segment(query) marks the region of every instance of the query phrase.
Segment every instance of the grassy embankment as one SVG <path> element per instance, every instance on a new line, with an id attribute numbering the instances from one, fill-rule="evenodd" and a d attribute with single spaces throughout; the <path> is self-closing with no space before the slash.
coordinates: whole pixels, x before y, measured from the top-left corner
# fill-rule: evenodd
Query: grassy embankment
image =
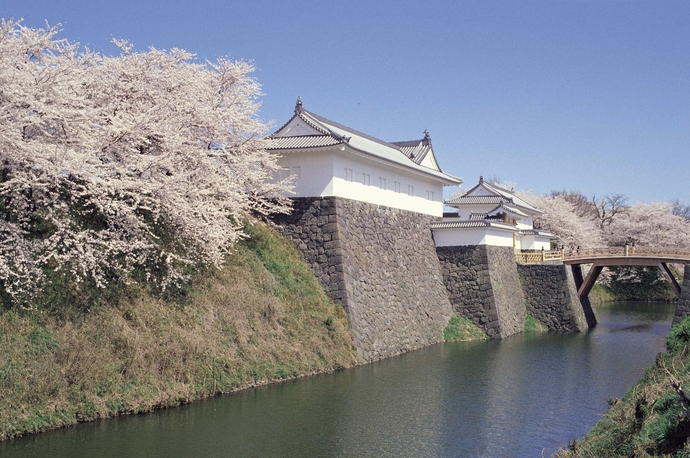
<path id="1" fill-rule="evenodd" d="M 199 271 L 187 290 L 173 300 L 165 300 L 148 293 L 144 287 L 124 286 L 79 306 L 61 302 L 60 295 L 50 306 L 29 312 L 0 310 L 0 439 L 61 427 L 84 421 L 127 413 L 144 412 L 185 403 L 194 399 L 278 380 L 354 366 L 357 360 L 344 310 L 328 300 L 308 267 L 289 242 L 264 225 L 256 223 L 246 229 L 251 238 L 240 243 L 222 270 Z"/>
<path id="2" fill-rule="evenodd" d="M 654 366 L 647 370 L 642 380 L 626 393 L 622 400 L 614 399 L 609 401 L 610 407 L 608 412 L 582 440 L 572 442 L 560 457 L 645 457 L 649 456 L 682 457 L 690 457 L 690 318 L 686 318 L 682 323 L 673 327 L 667 337 L 667 352 L 658 355 Z"/>
<path id="3" fill-rule="evenodd" d="M 600 284 L 595 284 L 590 292 L 589 297 L 591 303 L 601 303 L 605 302 L 618 301 L 618 300 L 610 290 L 604 286 Z"/>
<path id="4" fill-rule="evenodd" d="M 525 317 L 524 330 L 526 332 L 544 332 L 548 331 L 548 327 L 544 324 L 531 315 L 527 314 Z"/>
<path id="5" fill-rule="evenodd" d="M 635 276 L 625 279 L 613 280 L 605 284 L 596 283 L 589 295 L 591 303 L 597 303 L 613 301 L 644 301 L 667 302 L 675 302 L 677 298 L 676 294 L 671 285 L 662 279 L 656 268 L 645 267 L 627 268 L 637 272 Z M 682 266 L 681 267 L 670 265 L 671 271 L 678 283 L 682 285 L 684 273 Z"/>
<path id="6" fill-rule="evenodd" d="M 488 339 L 488 337 L 480 328 L 476 326 L 468 319 L 459 315 L 453 315 L 450 319 L 448 324 L 444 330 L 444 340 L 449 342 L 458 341 L 467 341 Z"/>
<path id="7" fill-rule="evenodd" d="M 483 340 L 490 338 L 480 328 L 476 326 L 468 319 L 459 315 L 453 315 L 450 319 L 448 324 L 444 330 L 444 340 L 449 342 L 458 341 Z M 528 314 L 525 317 L 524 332 L 544 332 L 548 331 L 547 326 L 540 322 L 535 318 Z"/>

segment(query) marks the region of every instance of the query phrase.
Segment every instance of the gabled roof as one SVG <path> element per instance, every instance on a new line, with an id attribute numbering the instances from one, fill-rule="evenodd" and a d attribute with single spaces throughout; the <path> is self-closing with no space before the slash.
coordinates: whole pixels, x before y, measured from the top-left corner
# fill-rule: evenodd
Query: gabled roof
<path id="1" fill-rule="evenodd" d="M 386 142 L 330 120 L 314 113 L 310 112 L 303 108 L 301 99 L 298 99 L 293 116 L 282 126 L 278 130 L 267 137 L 270 142 L 268 149 L 273 150 L 294 150 L 343 145 L 353 152 L 365 155 L 373 159 L 400 166 L 438 178 L 448 184 L 461 184 L 462 180 L 442 172 L 435 159 L 431 145 L 431 140 L 427 132 L 422 140 L 392 143 Z"/>
<path id="2" fill-rule="evenodd" d="M 534 229 L 525 229 L 519 231 L 520 236 L 521 235 L 533 235 L 552 238 L 556 236 L 552 233 L 545 231 L 538 230 Z"/>
<path id="3" fill-rule="evenodd" d="M 434 155 L 429 132 L 425 130 L 425 136 L 420 140 L 416 140 L 396 142 L 390 142 L 399 147 L 402 153 L 406 155 L 411 160 L 418 164 L 440 171 L 440 168 L 437 163 Z"/>
<path id="4" fill-rule="evenodd" d="M 488 218 L 489 217 L 488 213 L 476 213 L 472 212 L 469 216 L 469 220 L 483 220 Z"/>
<path id="5" fill-rule="evenodd" d="M 513 212 L 517 211 L 523 213 L 523 216 L 543 214 L 543 212 L 539 210 L 524 200 L 514 194 L 514 190 L 508 190 L 499 186 L 487 183 L 480 177 L 479 183 L 461 196 L 446 201 L 445 204 L 457 208 L 464 205 L 489 204 L 489 203 L 508 204 L 508 208 Z"/>
<path id="6" fill-rule="evenodd" d="M 466 196 L 464 195 L 445 201 L 446 204 L 456 208 L 460 205 L 455 204 L 471 205 L 476 204 L 498 204 L 506 200 L 500 196 Z"/>
<path id="7" fill-rule="evenodd" d="M 487 228 L 485 227 L 514 232 L 518 232 L 518 229 L 512 225 L 489 220 L 475 220 L 471 221 L 463 220 L 444 219 L 431 222 L 431 230 L 458 229 Z"/>
<path id="8" fill-rule="evenodd" d="M 520 210 L 516 207 L 506 203 L 507 202 L 501 202 L 498 206 L 488 212 L 488 215 L 491 216 L 497 215 L 499 213 L 504 213 L 511 216 L 523 217 L 527 217 L 528 215 Z"/>

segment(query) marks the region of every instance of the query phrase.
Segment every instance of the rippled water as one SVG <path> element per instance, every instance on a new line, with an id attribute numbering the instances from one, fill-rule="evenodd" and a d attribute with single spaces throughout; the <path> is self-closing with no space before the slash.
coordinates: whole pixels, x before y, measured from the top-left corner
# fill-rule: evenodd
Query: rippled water
<path id="1" fill-rule="evenodd" d="M 584 334 L 523 334 L 501 341 L 442 344 L 351 370 L 296 380 L 197 402 L 185 407 L 143 415 L 122 417 L 1 443 L 0 455 L 16 457 L 129 457 L 152 456 L 178 457 L 273 456 L 300 457 L 531 457 L 548 456 L 574 438 L 586 433 L 606 409 L 608 397 L 619 397 L 639 379 L 663 346 L 676 306 L 664 304 L 621 304 L 597 308 L 598 327 Z"/>

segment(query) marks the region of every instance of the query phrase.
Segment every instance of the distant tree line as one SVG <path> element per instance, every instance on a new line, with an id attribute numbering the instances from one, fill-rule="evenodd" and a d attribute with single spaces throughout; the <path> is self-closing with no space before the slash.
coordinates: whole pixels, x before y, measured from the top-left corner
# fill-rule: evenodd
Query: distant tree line
<path id="1" fill-rule="evenodd" d="M 589 197 L 579 192 L 565 191 L 554 191 L 547 195 L 541 196 L 525 195 L 524 197 L 545 213 L 535 219 L 535 227 L 555 233 L 554 248 L 570 249 L 625 245 L 690 248 L 690 207 L 679 202 L 628 205 L 628 199 L 622 194 L 611 194 L 600 197 L 593 195 Z M 601 282 L 618 298 L 625 300 L 643 300 L 670 299 L 675 296 L 657 267 L 612 267 L 601 277 Z M 682 277 L 682 266 L 674 266 L 678 280 Z"/>

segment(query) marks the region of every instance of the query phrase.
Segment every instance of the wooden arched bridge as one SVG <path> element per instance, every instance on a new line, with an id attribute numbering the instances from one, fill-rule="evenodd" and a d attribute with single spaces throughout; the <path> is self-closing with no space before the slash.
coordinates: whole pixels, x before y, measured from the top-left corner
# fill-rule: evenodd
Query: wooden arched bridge
<path id="1" fill-rule="evenodd" d="M 613 247 L 573 250 L 530 252 L 524 252 L 516 253 L 516 258 L 519 263 L 527 264 L 554 261 L 561 261 L 566 265 L 571 265 L 578 295 L 581 299 L 587 297 L 604 267 L 621 266 L 656 266 L 660 268 L 665 279 L 671 284 L 677 295 L 681 294 L 681 288 L 669 269 L 667 264 L 690 264 L 690 250 L 677 248 L 651 247 L 637 247 L 633 245 L 627 245 L 622 247 Z M 583 277 L 582 264 L 592 264 L 587 276 Z"/>

